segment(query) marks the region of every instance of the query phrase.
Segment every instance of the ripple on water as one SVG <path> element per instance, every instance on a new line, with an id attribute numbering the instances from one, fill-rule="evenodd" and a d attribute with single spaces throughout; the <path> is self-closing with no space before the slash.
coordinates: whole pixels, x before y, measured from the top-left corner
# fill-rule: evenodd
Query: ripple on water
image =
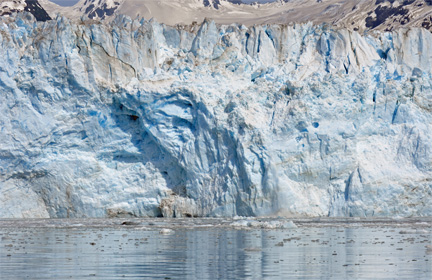
<path id="1" fill-rule="evenodd" d="M 429 219 L 419 221 L 381 220 L 377 221 L 357 220 L 353 223 L 345 219 L 311 221 L 306 219 L 297 219 L 292 222 L 297 227 L 283 228 L 278 226 L 290 221 L 265 219 L 195 219 L 181 220 L 147 219 L 107 220 L 96 220 L 10 221 L 0 223 L 0 279 L 212 279 L 289 279 L 345 279 L 349 278 L 392 279 L 432 279 L 432 224 Z M 234 226 L 235 222 L 240 222 L 241 226 Z"/>

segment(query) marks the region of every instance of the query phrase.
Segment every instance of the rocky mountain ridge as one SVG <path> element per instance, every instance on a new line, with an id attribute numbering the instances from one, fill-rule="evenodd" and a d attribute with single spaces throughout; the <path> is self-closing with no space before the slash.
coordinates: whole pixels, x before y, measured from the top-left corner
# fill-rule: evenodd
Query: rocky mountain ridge
<path id="1" fill-rule="evenodd" d="M 313 22 L 315 24 L 321 24 L 326 23 L 334 27 L 344 28 L 361 31 L 368 30 L 378 30 L 389 31 L 404 27 L 421 27 L 431 29 L 432 11 L 432 3 L 428 0 L 334 0 L 293 0 L 275 1 L 261 4 L 231 0 L 183 0 L 179 1 L 163 0 L 158 1 L 146 0 L 82 0 L 73 7 L 64 7 L 45 5 L 49 0 L 40 0 L 42 4 L 52 16 L 58 13 L 71 18 L 78 18 L 84 15 L 92 19 L 111 19 L 117 14 L 127 15 L 132 18 L 143 17 L 147 20 L 153 18 L 159 22 L 170 25 L 181 24 L 201 23 L 205 18 L 211 19 L 220 24 L 240 23 L 249 26 L 256 24 L 287 24 Z"/>
<path id="2" fill-rule="evenodd" d="M 159 22 L 169 25 L 199 23 L 208 18 L 222 24 L 241 23 L 246 25 L 263 24 L 287 24 L 312 22 L 316 24 L 326 23 L 335 27 L 361 31 L 368 30 L 376 30 L 389 31 L 403 27 L 421 27 L 430 30 L 432 26 L 432 2 L 428 0 L 376 0 L 372 1 L 366 0 L 296 0 L 272 1 L 260 4 L 252 2 L 243 2 L 239 0 L 189 0 L 173 1 L 163 0 L 159 1 L 143 0 L 82 0 L 72 7 L 62 7 L 47 0 L 2 0 L 0 6 L 0 15 L 9 15 L 15 12 L 27 11 L 33 13 L 37 20 L 44 21 L 54 17 L 58 14 L 77 20 L 83 16 L 93 19 L 102 20 L 112 20 L 116 14 L 123 14 L 132 17 L 143 17 L 147 19 L 153 18 Z"/>
<path id="3" fill-rule="evenodd" d="M 40 4 L 37 0 L 2 0 L 0 3 L 0 16 L 9 16 L 14 13 L 24 12 L 28 12 L 32 13 L 35 18 L 39 21 L 43 21 L 50 20 L 51 18 L 46 11 Z"/>

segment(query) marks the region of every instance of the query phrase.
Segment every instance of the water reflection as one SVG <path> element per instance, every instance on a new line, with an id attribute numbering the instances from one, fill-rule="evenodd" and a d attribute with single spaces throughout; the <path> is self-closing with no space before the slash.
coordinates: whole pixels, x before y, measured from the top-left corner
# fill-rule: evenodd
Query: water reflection
<path id="1" fill-rule="evenodd" d="M 326 279 L 330 278 L 345 279 L 432 279 L 432 256 L 428 247 L 432 244 L 430 230 L 412 231 L 395 230 L 387 227 L 357 227 L 353 228 L 339 227 L 313 227 L 284 230 L 237 230 L 224 228 L 206 229 L 177 229 L 171 234 L 160 234 L 159 230 L 141 230 L 137 228 L 91 228 L 79 227 L 74 229 L 68 228 L 56 228 L 0 229 L 0 279 L 179 279 Z"/>

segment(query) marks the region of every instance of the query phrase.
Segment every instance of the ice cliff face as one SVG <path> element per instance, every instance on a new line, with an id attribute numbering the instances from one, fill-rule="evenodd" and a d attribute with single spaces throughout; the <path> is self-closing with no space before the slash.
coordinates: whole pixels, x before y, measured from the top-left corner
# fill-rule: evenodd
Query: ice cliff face
<path id="1" fill-rule="evenodd" d="M 36 22 L 30 14 L 21 14 L 13 18 L 0 18 L 0 195 L 0 217 L 75 217 L 136 216 L 198 216 L 269 215 L 346 216 L 432 215 L 432 182 L 431 145 L 432 97 L 431 92 L 432 34 L 424 29 L 400 29 L 394 32 L 364 34 L 309 24 L 297 25 L 265 25 L 248 28 L 238 25 L 218 26 L 208 20 L 201 25 L 171 27 L 148 21 L 133 21 L 126 17 L 117 17 L 111 24 L 101 24 L 90 21 L 75 24 L 63 17 L 47 22 Z"/>

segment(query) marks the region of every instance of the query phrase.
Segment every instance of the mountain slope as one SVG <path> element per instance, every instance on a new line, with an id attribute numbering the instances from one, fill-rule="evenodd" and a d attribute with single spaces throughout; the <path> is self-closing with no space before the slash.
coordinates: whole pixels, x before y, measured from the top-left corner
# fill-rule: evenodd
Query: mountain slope
<path id="1" fill-rule="evenodd" d="M 2 0 L 0 3 L 0 16 L 7 16 L 13 13 L 22 12 L 24 11 L 32 13 L 35 18 L 39 21 L 44 21 L 52 19 L 45 10 L 40 4 L 37 0 Z"/>
<path id="2" fill-rule="evenodd" d="M 79 12 L 83 14 L 92 19 L 97 19 L 95 18 L 104 19 L 107 17 L 112 16 L 119 6 L 121 1 L 119 0 L 100 0 L 96 1 L 88 0 L 82 0 L 77 4 L 79 7 Z"/>
<path id="3" fill-rule="evenodd" d="M 362 31 L 367 29 L 384 30 L 392 30 L 402 27 L 416 27 L 431 28 L 432 12 L 432 3 L 428 0 L 346 0 L 295 0 L 277 1 L 265 4 L 245 4 L 240 1 L 214 0 L 182 0 L 178 1 L 164 0 L 155 1 L 151 0 L 82 0 L 73 7 L 68 8 L 45 7 L 51 13 L 60 12 L 64 15 L 73 18 L 78 18 L 83 15 L 93 19 L 102 19 L 111 18 L 116 14 L 124 14 L 134 18 L 138 16 L 146 19 L 155 18 L 158 22 L 171 25 L 180 24 L 190 24 L 195 21 L 200 23 L 206 18 L 212 19 L 216 22 L 221 24 L 242 23 L 246 25 L 273 23 L 281 24 L 313 22 L 317 24 L 326 23 L 336 26 Z M 43 0 L 45 4 L 49 0 Z"/>

